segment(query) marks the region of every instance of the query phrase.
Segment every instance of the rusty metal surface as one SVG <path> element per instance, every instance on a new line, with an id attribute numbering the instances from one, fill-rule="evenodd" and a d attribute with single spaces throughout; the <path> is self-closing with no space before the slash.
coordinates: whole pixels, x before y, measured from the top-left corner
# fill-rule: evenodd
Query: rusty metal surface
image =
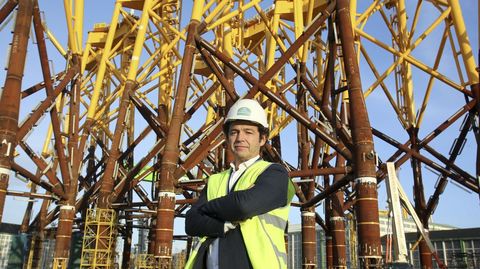
<path id="1" fill-rule="evenodd" d="M 0 151 L 0 221 L 2 221 L 6 196 L 6 192 L 8 187 L 11 167 L 10 163 L 13 159 L 15 148 L 17 144 L 16 136 L 18 129 L 20 102 L 20 97 L 22 85 L 23 72 L 27 55 L 27 47 L 32 19 L 33 5 L 33 1 L 20 1 L 17 13 L 9 58 L 8 66 L 3 89 L 0 101 L 0 140 L 1 144 Z"/>

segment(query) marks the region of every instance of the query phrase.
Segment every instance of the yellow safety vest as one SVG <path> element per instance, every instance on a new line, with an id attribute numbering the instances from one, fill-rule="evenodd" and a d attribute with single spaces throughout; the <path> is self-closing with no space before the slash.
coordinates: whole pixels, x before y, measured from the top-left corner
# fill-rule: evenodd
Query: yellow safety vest
<path id="1" fill-rule="evenodd" d="M 288 218 L 290 203 L 295 191 L 292 183 L 289 180 L 288 190 L 287 205 L 285 206 L 240 222 L 240 228 L 252 266 L 257 269 L 272 268 L 287 268 L 287 256 L 285 248 L 284 233 Z M 208 201 L 214 199 L 227 195 L 228 183 L 230 175 L 230 169 L 210 176 L 208 181 L 207 196 Z M 271 163 L 261 160 L 251 165 L 238 180 L 235 186 L 234 191 L 246 190 L 252 187 L 259 176 Z M 199 247 L 206 239 L 204 236 L 200 241 L 195 250 L 193 250 L 187 263 L 185 268 L 192 268 Z"/>

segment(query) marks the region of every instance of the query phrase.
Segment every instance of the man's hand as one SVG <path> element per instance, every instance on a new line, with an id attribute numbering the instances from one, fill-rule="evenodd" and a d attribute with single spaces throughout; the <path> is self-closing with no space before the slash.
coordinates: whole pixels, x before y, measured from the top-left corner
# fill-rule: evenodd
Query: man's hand
<path id="1" fill-rule="evenodd" d="M 237 224 L 236 223 L 232 223 L 228 221 L 227 220 L 224 224 L 224 231 L 225 235 L 229 230 L 232 230 L 236 228 L 237 226 Z"/>

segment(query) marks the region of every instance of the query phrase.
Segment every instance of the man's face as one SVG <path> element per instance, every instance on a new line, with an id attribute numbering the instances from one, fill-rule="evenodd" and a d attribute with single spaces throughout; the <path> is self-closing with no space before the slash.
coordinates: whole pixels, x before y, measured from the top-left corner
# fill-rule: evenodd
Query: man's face
<path id="1" fill-rule="evenodd" d="M 228 144 L 234 155 L 235 159 L 235 165 L 238 166 L 239 164 L 252 158 L 259 154 L 261 146 L 265 145 L 266 139 L 265 135 L 260 136 L 258 126 L 251 124 L 247 122 L 239 121 L 241 122 L 232 122 L 230 125 L 227 136 Z"/>

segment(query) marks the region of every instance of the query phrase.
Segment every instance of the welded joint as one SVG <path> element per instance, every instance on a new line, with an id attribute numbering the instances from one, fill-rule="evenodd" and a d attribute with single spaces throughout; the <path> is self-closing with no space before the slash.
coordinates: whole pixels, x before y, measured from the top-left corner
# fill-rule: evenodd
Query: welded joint
<path id="1" fill-rule="evenodd" d="M 377 184 L 377 180 L 376 177 L 359 177 L 355 179 L 355 183 L 358 184 Z"/>
<path id="2" fill-rule="evenodd" d="M 11 174 L 12 170 L 6 168 L 0 167 L 0 174 L 12 175 Z"/>
<path id="3" fill-rule="evenodd" d="M 312 212 L 305 211 L 301 213 L 301 216 L 304 217 L 315 217 L 315 214 L 316 213 Z"/>
<path id="4" fill-rule="evenodd" d="M 344 217 L 338 216 L 333 216 L 335 217 L 330 217 L 330 221 L 333 222 L 340 221 L 344 221 L 345 219 Z"/>
<path id="5" fill-rule="evenodd" d="M 176 197 L 176 194 L 174 192 L 159 192 L 159 197 L 166 197 L 170 198 L 174 197 L 172 198 Z"/>
<path id="6" fill-rule="evenodd" d="M 60 210 L 68 210 L 70 211 L 75 210 L 75 206 L 67 205 L 62 205 L 61 207 L 60 205 Z"/>

